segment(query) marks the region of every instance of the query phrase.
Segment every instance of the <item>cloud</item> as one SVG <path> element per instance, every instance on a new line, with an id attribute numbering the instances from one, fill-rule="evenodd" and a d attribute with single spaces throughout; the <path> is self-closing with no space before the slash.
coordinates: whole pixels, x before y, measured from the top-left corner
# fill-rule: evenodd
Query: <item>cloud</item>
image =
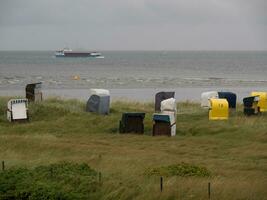
<path id="1" fill-rule="evenodd" d="M 259 18 L 266 19 L 265 11 L 267 7 L 266 6 L 265 0 L 223 0 L 225 1 L 217 0 L 144 0 L 115 0 L 111 1 L 101 0 L 96 1 L 88 0 L 45 0 L 47 1 L 39 0 L 8 0 L 10 1 L 0 0 L 4 2 L 0 8 L 2 18 L 1 23 L 7 25 L 57 24 L 80 23 L 86 22 L 123 24 L 150 23 L 206 23 L 227 22 L 240 21 L 240 12 L 243 10 L 245 14 L 252 18 Z"/>
<path id="2" fill-rule="evenodd" d="M 260 49 L 267 49 L 267 41 L 266 37 L 267 23 L 267 0 L 161 0 L 114 0 L 110 1 L 104 0 L 45 0 L 0 0 L 0 40 L 1 48 L 23 48 L 26 42 L 28 48 L 33 48 L 50 49 L 66 41 L 78 46 L 89 44 L 98 47 L 108 49 L 157 49 L 161 48 L 168 49 L 182 48 L 203 49 L 247 49 L 251 48 Z M 33 40 L 31 34 L 38 38 L 38 45 Z M 123 40 L 123 44 L 118 44 L 117 40 Z M 229 43 L 228 40 L 234 40 Z M 83 41 L 79 41 L 81 37 Z M 25 43 L 21 41 L 23 39 Z"/>

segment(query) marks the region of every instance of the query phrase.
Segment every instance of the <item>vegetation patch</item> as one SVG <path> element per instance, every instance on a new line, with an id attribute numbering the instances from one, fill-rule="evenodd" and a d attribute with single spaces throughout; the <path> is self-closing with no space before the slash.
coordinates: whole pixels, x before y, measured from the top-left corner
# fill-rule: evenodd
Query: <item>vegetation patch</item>
<path id="1" fill-rule="evenodd" d="M 190 177 L 188 176 L 203 177 L 207 177 L 211 176 L 211 174 L 205 167 L 201 167 L 185 163 L 179 163 L 181 164 L 176 164 L 154 168 L 148 168 L 145 172 L 146 175 L 149 176 L 163 176 L 168 177 L 173 176 Z"/>
<path id="2" fill-rule="evenodd" d="M 15 168 L 9 169 L 0 173 L 0 199 L 10 200 L 16 199 L 20 200 L 29 199 L 33 200 L 52 199 L 68 200 L 79 199 L 100 199 L 100 191 L 99 193 L 100 186 L 97 180 L 97 172 L 89 167 L 87 164 L 77 164 L 66 162 L 60 162 L 62 163 L 53 164 L 46 166 L 40 166 L 33 169 L 21 168 Z"/>

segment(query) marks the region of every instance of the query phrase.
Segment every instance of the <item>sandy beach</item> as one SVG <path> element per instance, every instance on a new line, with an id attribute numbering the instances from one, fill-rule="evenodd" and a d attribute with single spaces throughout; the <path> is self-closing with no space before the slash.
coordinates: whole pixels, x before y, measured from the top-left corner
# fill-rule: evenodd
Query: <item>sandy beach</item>
<path id="1" fill-rule="evenodd" d="M 157 92 L 162 91 L 175 91 L 175 98 L 179 101 L 187 101 L 200 102 L 201 93 L 207 91 L 228 91 L 233 92 L 237 94 L 237 101 L 241 103 L 243 98 L 249 96 L 252 91 L 267 91 L 267 87 L 227 87 L 223 88 L 217 87 L 209 87 L 203 88 L 190 87 L 186 88 L 169 88 L 153 89 L 149 88 L 133 89 L 109 89 L 111 94 L 111 100 L 114 101 L 118 100 L 135 101 L 150 102 L 154 101 L 154 97 Z M 45 89 L 45 87 L 42 91 L 45 99 L 51 97 L 59 97 L 65 99 L 70 99 L 87 100 L 90 96 L 90 89 Z M 0 90 L 0 96 L 25 96 L 25 89 L 22 89 Z"/>

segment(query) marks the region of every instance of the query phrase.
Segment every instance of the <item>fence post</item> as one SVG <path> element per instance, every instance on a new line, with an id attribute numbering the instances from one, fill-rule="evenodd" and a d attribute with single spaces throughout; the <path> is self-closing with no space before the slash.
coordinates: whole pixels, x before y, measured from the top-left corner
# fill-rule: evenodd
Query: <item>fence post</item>
<path id="1" fill-rule="evenodd" d="M 98 179 L 99 177 L 99 182 L 101 185 L 102 179 L 102 175 L 100 171 L 98 175 L 99 175 Z"/>
<path id="2" fill-rule="evenodd" d="M 209 181 L 208 186 L 208 197 L 210 200 L 211 196 L 211 183 Z"/>
<path id="3" fill-rule="evenodd" d="M 160 177 L 160 190 L 162 193 L 163 189 L 163 177 Z"/>
<path id="4" fill-rule="evenodd" d="M 51 166 L 50 171 L 50 175 L 52 179 L 53 177 L 53 168 Z"/>
<path id="5" fill-rule="evenodd" d="M 5 169 L 5 163 L 6 162 L 2 161 L 2 171 L 6 170 Z"/>

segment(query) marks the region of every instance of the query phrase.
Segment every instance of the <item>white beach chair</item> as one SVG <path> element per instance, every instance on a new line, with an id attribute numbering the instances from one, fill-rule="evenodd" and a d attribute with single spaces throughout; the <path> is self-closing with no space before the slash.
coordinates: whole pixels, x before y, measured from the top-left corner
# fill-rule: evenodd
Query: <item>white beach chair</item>
<path id="1" fill-rule="evenodd" d="M 19 121 L 28 120 L 28 100 L 26 99 L 12 99 L 8 101 L 7 108 L 7 118 L 10 122 L 15 121 Z"/>

